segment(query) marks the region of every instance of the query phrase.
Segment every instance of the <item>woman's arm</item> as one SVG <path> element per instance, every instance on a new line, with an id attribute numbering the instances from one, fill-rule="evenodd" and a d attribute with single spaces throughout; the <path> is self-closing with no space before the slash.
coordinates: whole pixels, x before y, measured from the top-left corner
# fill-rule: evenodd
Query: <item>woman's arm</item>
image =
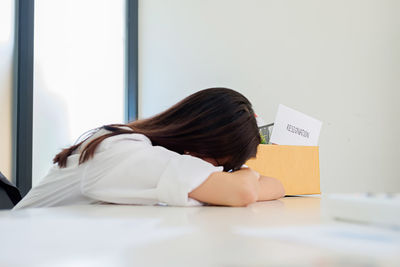
<path id="1" fill-rule="evenodd" d="M 277 180 L 272 178 L 261 176 L 256 172 L 248 168 L 244 168 L 238 171 L 230 173 L 224 172 L 216 172 L 211 174 L 205 182 L 191 192 L 189 193 L 189 197 L 209 204 L 231 206 L 246 206 L 257 201 L 270 200 L 279 198 L 284 196 L 284 190 L 282 184 Z"/>

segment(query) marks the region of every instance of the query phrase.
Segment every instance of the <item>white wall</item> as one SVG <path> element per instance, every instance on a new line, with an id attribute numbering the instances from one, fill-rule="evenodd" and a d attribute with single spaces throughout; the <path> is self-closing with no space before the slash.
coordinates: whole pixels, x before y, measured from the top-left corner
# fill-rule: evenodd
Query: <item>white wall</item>
<path id="1" fill-rule="evenodd" d="M 12 106 L 13 64 L 14 42 L 14 0 L 1 0 L 0 3 L 0 171 L 9 179 L 11 179 L 12 169 Z"/>
<path id="2" fill-rule="evenodd" d="M 400 191 L 399 137 L 400 133 L 399 115 L 400 83 L 400 1 L 392 0 L 359 1 L 353 0 L 323 1 L 317 0 L 291 1 L 249 0 L 146 0 L 140 2 L 139 40 L 140 44 L 140 117 L 147 117 L 161 111 L 187 95 L 200 89 L 215 86 L 231 87 L 245 94 L 252 102 L 257 113 L 267 121 L 273 122 L 279 102 L 324 121 L 320 141 L 321 184 L 323 192 L 394 191 Z"/>

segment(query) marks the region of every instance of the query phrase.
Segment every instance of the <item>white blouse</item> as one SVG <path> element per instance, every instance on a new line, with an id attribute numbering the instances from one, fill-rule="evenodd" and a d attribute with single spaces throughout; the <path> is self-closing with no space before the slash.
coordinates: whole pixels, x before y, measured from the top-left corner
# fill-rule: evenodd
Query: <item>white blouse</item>
<path id="1" fill-rule="evenodd" d="M 66 168 L 60 168 L 55 164 L 49 172 L 14 208 L 41 207 L 59 206 L 77 204 L 96 204 L 104 202 L 122 204 L 138 204 L 147 205 L 164 204 L 176 206 L 187 206 L 202 205 L 202 203 L 188 197 L 189 193 L 204 182 L 211 173 L 224 170 L 222 166 L 217 167 L 199 158 L 188 155 L 182 155 L 160 146 L 153 146 L 149 138 L 141 134 L 134 133 L 130 134 L 122 134 L 107 138 L 100 143 L 96 150 L 94 157 L 82 164 L 78 164 L 80 152 L 69 155 Z M 102 129 L 86 141 L 81 147 L 98 136 L 109 132 Z"/>

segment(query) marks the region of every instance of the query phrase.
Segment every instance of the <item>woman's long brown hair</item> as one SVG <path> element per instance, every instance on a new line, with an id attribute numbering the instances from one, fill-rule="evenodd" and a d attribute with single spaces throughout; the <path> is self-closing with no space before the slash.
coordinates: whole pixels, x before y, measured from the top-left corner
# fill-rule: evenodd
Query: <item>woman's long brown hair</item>
<path id="1" fill-rule="evenodd" d="M 178 153 L 190 152 L 199 157 L 219 159 L 225 158 L 229 159 L 224 165 L 224 171 L 239 169 L 249 158 L 254 157 L 261 140 L 251 103 L 241 94 L 231 89 L 225 88 L 209 88 L 197 92 L 187 97 L 170 108 L 163 112 L 150 118 L 135 121 L 125 124 L 114 124 L 101 127 L 109 131 L 108 133 L 93 139 L 80 152 L 79 164 L 83 163 L 92 158 L 98 145 L 105 139 L 116 135 L 138 133 L 148 136 L 154 146 L 161 146 Z M 84 141 L 63 150 L 53 158 L 53 163 L 58 163 L 59 167 L 66 167 L 68 156 L 81 146 Z M 131 129 L 120 128 L 126 126 Z"/>

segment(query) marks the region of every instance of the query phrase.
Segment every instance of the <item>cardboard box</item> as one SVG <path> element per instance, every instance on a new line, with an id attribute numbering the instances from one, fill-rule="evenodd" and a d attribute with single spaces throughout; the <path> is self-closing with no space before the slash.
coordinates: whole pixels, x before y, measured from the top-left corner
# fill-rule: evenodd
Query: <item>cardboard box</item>
<path id="1" fill-rule="evenodd" d="M 319 146 L 303 146 L 281 145 L 270 145 L 260 144 L 258 148 L 257 157 L 246 162 L 246 165 L 260 173 L 262 175 L 275 178 L 281 181 L 285 189 L 287 195 L 318 194 L 320 193 L 320 182 L 319 159 Z"/>

